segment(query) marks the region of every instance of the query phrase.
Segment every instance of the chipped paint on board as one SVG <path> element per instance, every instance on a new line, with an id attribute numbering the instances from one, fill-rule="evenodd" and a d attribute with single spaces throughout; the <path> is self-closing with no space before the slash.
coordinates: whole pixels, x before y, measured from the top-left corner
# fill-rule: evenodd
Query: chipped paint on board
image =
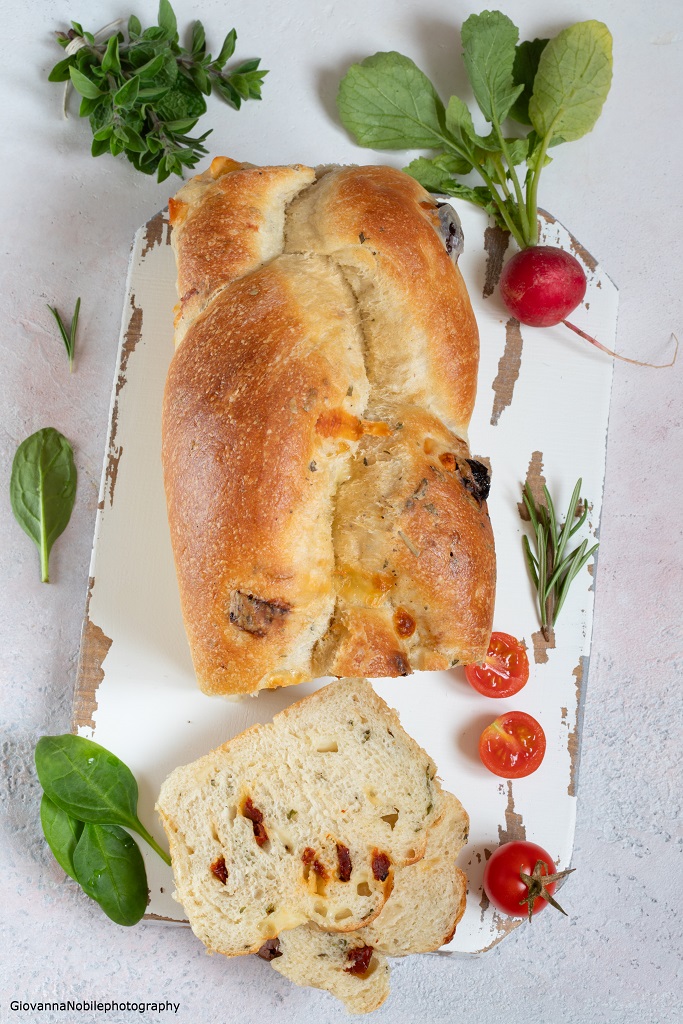
<path id="1" fill-rule="evenodd" d="M 483 298 L 487 298 L 493 293 L 501 275 L 504 257 L 510 241 L 510 233 L 496 225 L 486 227 L 484 235 L 484 246 L 487 256 L 485 271 L 485 279 L 483 289 Z"/>
<path id="2" fill-rule="evenodd" d="M 172 918 L 167 916 L 147 912 L 144 916 L 144 920 L 151 920 L 167 922 L 182 927 L 187 928 L 191 927 L 188 921 L 181 921 L 176 918 Z"/>
<path id="3" fill-rule="evenodd" d="M 549 629 L 547 639 L 541 630 L 535 631 L 532 635 L 532 639 L 534 659 L 536 665 L 548 663 L 549 658 L 548 651 L 555 649 L 555 633 L 553 629 Z"/>
<path id="4" fill-rule="evenodd" d="M 110 508 L 113 503 L 114 493 L 120 460 L 123 453 L 123 446 L 117 443 L 119 412 L 119 397 L 127 379 L 126 375 L 129 360 L 141 338 L 143 318 L 142 308 L 136 305 L 135 295 L 131 293 L 130 300 L 132 310 L 122 344 L 111 417 L 107 464 L 105 470 L 105 493 L 108 494 Z"/>
<path id="5" fill-rule="evenodd" d="M 570 234 L 570 246 L 575 256 L 593 273 L 597 267 L 597 261 L 579 241 L 574 236 Z"/>
<path id="6" fill-rule="evenodd" d="M 499 362 L 497 375 L 492 385 L 494 399 L 490 422 L 492 426 L 496 426 L 504 409 L 510 406 L 513 397 L 514 387 L 519 375 L 521 363 L 523 340 L 521 332 L 520 322 L 514 318 L 509 318 L 506 324 L 506 338 L 504 351 Z"/>
<path id="7" fill-rule="evenodd" d="M 501 844 L 513 841 L 526 839 L 526 830 L 521 813 L 516 811 L 512 784 L 512 780 L 507 780 L 507 803 L 505 813 L 505 829 L 500 825 L 498 826 L 499 840 Z"/>
<path id="8" fill-rule="evenodd" d="M 165 244 L 170 244 L 171 228 L 168 217 L 168 209 L 161 210 L 145 225 L 144 242 L 140 257 L 143 258 L 155 247 L 162 244 L 163 240 L 164 227 L 166 227 L 166 235 Z"/>
<path id="9" fill-rule="evenodd" d="M 507 802 L 505 812 L 505 827 L 498 825 L 498 832 L 500 845 L 514 841 L 525 840 L 527 834 L 522 815 L 516 811 L 512 784 L 512 780 L 507 780 Z M 496 931 L 494 940 L 483 947 L 479 952 L 486 952 L 496 945 L 513 930 L 523 923 L 523 919 L 512 918 L 502 915 L 494 909 L 491 915 L 491 922 Z M 483 921 L 490 908 L 490 902 L 482 886 L 481 897 L 479 903 L 481 914 L 481 920 Z M 486 861 L 491 855 L 491 851 L 487 851 Z"/>
<path id="10" fill-rule="evenodd" d="M 527 834 L 522 815 L 516 811 L 513 790 L 512 781 L 507 779 L 507 802 L 505 812 L 505 827 L 498 825 L 498 832 L 500 845 L 514 841 L 526 840 Z M 524 921 L 520 918 L 512 918 L 502 915 L 494 909 L 492 913 L 492 923 L 497 933 L 492 942 L 482 948 L 481 952 L 486 952 L 496 945 Z M 491 905 L 482 887 L 482 897 L 480 904 L 482 915 Z"/>
<path id="11" fill-rule="evenodd" d="M 570 777 L 567 791 L 570 796 L 576 796 L 578 780 L 578 771 L 580 748 L 581 711 L 583 704 L 584 689 L 587 675 L 588 658 L 583 655 L 572 673 L 575 681 L 576 697 L 576 715 L 574 728 L 570 730 L 567 743 L 570 761 Z"/>
<path id="12" fill-rule="evenodd" d="M 598 262 L 592 254 L 569 232 L 563 228 L 567 235 L 569 240 L 569 246 L 574 254 L 584 265 L 590 273 L 594 273 L 598 266 Z M 547 225 L 554 225 L 558 223 L 553 216 L 543 209 L 539 209 L 538 212 L 542 228 L 544 220 Z M 602 287 L 599 283 L 597 287 Z"/>
<path id="13" fill-rule="evenodd" d="M 525 480 L 525 484 L 530 490 L 535 503 L 538 505 L 546 505 L 545 495 L 543 490 L 546 484 L 546 480 L 543 474 L 543 453 L 540 451 L 534 451 L 530 460 Z M 518 507 L 520 518 L 526 522 L 530 522 L 530 516 L 523 501 L 518 503 Z"/>
<path id="14" fill-rule="evenodd" d="M 89 614 L 90 603 L 95 579 L 90 576 L 86 601 L 86 608 L 82 631 L 76 683 L 74 693 L 72 724 L 72 731 L 77 732 L 82 728 L 95 729 L 94 715 L 97 710 L 97 691 L 104 677 L 103 663 L 112 645 L 112 639 L 106 636 L 101 628 L 91 621 Z"/>

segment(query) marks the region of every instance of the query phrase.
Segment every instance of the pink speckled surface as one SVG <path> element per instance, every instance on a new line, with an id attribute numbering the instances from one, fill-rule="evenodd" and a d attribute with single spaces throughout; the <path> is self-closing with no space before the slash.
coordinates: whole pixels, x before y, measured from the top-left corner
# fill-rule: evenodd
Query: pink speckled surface
<path id="1" fill-rule="evenodd" d="M 0 492 L 6 495 L 12 456 L 19 441 L 38 427 L 53 424 L 73 440 L 80 476 L 75 515 L 51 556 L 52 585 L 39 584 L 36 553 L 12 519 L 8 499 L 0 502 L 2 741 L 2 947 L 0 1021 L 178 1021 L 188 1024 L 342 1022 L 346 1012 L 325 994 L 296 989 L 254 957 L 230 962 L 208 957 L 189 931 L 150 924 L 118 929 L 63 875 L 44 845 L 38 823 L 39 790 L 31 762 L 37 736 L 67 730 L 129 247 L 135 229 L 166 202 L 169 189 L 134 174 L 124 162 L 88 157 L 86 125 L 61 122 L 59 89 L 44 80 L 58 53 L 48 34 L 72 15 L 98 28 L 129 8 L 96 0 L 80 8 L 47 0 L 18 8 L 1 0 L 0 12 L 13 37 L 3 59 L 3 135 L 13 140 L 2 163 L 4 210 Z M 531 1006 L 536 1022 L 657 1024 L 676 1020 L 680 999 L 681 900 L 674 880 L 680 876 L 680 725 L 683 447 L 680 438 L 683 361 L 672 370 L 652 371 L 617 363 L 614 380 L 592 658 L 585 713 L 573 875 L 563 897 L 571 919 L 547 912 L 478 961 L 425 957 L 395 963 L 391 998 L 372 1020 L 409 1024 L 421 1021 L 526 1024 Z M 683 333 L 680 244 L 683 229 L 679 113 L 682 79 L 683 14 L 672 0 L 644 8 L 637 0 L 556 3 L 549 18 L 540 0 L 500 4 L 532 38 L 585 16 L 605 19 L 615 35 L 615 78 L 612 95 L 594 134 L 560 152 L 542 184 L 542 200 L 597 257 L 620 287 L 620 349 L 641 358 L 662 358 L 670 332 Z M 236 22 L 239 55 L 261 54 L 273 70 L 262 105 L 248 105 L 237 115 L 211 101 L 212 149 L 261 162 L 359 159 L 331 117 L 336 82 L 350 60 L 382 48 L 409 51 L 447 94 L 462 82 L 452 70 L 458 20 L 473 7 L 455 9 L 446 0 L 329 4 L 256 0 L 249 4 L 203 0 L 201 11 L 209 36 L 219 36 Z M 10 998 L 33 1001 L 58 998 L 178 1001 L 176 1014 L 39 1014 L 10 1011 Z M 80 293 L 83 303 L 77 371 L 71 378 L 45 304 L 55 302 L 68 312 Z M 181 25 L 195 16 L 198 4 L 175 2 Z M 137 4 L 139 16 L 151 18 L 157 3 Z"/>

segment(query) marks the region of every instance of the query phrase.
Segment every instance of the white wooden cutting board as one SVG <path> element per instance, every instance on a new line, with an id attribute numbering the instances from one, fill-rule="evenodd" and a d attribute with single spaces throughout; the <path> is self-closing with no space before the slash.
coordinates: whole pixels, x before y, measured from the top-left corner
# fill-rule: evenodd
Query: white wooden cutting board
<path id="1" fill-rule="evenodd" d="M 525 639 L 530 652 L 530 683 L 514 698 L 491 701 L 470 688 L 461 669 L 374 682 L 377 692 L 399 712 L 403 726 L 435 758 L 444 786 L 460 798 L 471 817 L 470 842 L 458 858 L 469 879 L 467 910 L 446 953 L 475 954 L 490 948 L 518 923 L 490 909 L 481 887 L 485 860 L 501 841 L 525 837 L 545 847 L 562 869 L 570 864 L 575 824 L 580 735 L 593 614 L 593 565 L 587 566 L 573 585 L 562 613 L 553 650 L 543 643 L 521 545 L 525 525 L 517 508 L 525 478 L 537 488 L 544 477 L 559 510 L 565 509 L 578 476 L 590 506 L 588 535 L 598 535 L 613 362 L 563 327 L 531 330 L 509 320 L 494 288 L 506 240 L 501 231 L 489 227 L 484 213 L 468 205 L 458 205 L 467 246 L 460 263 L 479 323 L 481 342 L 478 398 L 469 436 L 473 456 L 489 456 L 493 470 L 489 507 L 497 548 L 498 582 L 494 628 Z M 166 519 L 160 460 L 161 403 L 165 377 L 173 351 L 172 308 L 176 300 L 174 262 L 165 210 L 138 231 L 132 249 L 95 536 L 74 711 L 74 729 L 112 750 L 130 766 L 140 784 L 140 817 L 164 841 L 153 807 L 162 781 L 175 766 L 189 762 L 319 687 L 324 681 L 273 691 L 238 702 L 202 695 L 196 686 L 181 616 Z M 506 710 L 528 711 L 543 724 L 548 750 L 540 770 L 527 778 L 508 783 L 490 774 L 479 762 L 477 744 L 482 728 Z M 586 268 L 588 288 L 584 305 L 572 315 L 577 324 L 614 348 L 618 291 L 596 262 L 560 224 L 545 216 L 545 240 L 574 252 Z M 173 898 L 172 872 L 142 842 L 151 894 L 149 915 L 182 923 L 183 911 Z"/>

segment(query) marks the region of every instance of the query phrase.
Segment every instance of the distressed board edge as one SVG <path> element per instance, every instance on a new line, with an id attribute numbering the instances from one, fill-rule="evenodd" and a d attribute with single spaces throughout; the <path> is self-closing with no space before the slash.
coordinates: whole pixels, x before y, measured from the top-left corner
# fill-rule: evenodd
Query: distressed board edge
<path id="1" fill-rule="evenodd" d="M 124 293 L 124 310 L 121 322 L 107 420 L 107 440 L 103 456 L 84 614 L 81 630 L 79 653 L 72 705 L 71 730 L 73 734 L 88 733 L 91 737 L 95 728 L 94 716 L 97 709 L 97 691 L 104 677 L 103 663 L 113 642 L 97 624 L 91 621 L 89 613 L 92 596 L 96 583 L 96 558 L 98 537 L 102 520 L 105 513 L 106 497 L 111 474 L 112 453 L 115 440 L 117 400 L 121 389 L 121 376 L 126 356 L 126 342 L 133 313 L 129 315 L 127 300 L 131 291 L 133 274 L 137 263 L 149 249 L 141 249 L 164 212 L 161 211 L 139 228 L 134 237 L 129 256 Z"/>

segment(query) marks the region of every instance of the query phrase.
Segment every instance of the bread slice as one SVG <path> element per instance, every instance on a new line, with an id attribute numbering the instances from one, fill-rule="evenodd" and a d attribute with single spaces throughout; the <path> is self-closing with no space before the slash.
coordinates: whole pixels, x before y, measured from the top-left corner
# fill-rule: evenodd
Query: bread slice
<path id="1" fill-rule="evenodd" d="M 390 968 L 386 956 L 376 950 L 369 950 L 362 936 L 363 932 L 337 933 L 324 932 L 314 925 L 304 925 L 281 934 L 279 941 L 279 957 L 271 959 L 271 965 L 276 971 L 296 984 L 326 990 L 343 1002 L 350 1013 L 368 1013 L 380 1007 L 390 993 Z M 362 971 L 364 954 L 367 959 L 367 969 Z M 351 973 L 350 968 L 359 967 L 359 973 Z"/>
<path id="2" fill-rule="evenodd" d="M 295 983 L 325 989 L 344 1002 L 350 1013 L 370 1012 L 382 1004 L 389 992 L 389 966 L 385 957 L 432 951 L 449 942 L 465 909 L 467 885 L 465 876 L 455 865 L 456 856 L 467 840 L 469 819 L 457 798 L 446 792 L 444 815 L 429 831 L 425 856 L 418 862 L 396 870 L 393 892 L 378 917 L 369 925 L 355 932 L 341 936 L 322 931 L 311 923 L 280 934 L 278 956 L 270 961 L 272 967 Z M 359 955 L 356 950 L 364 950 L 367 969 L 359 973 L 356 969 Z"/>
<path id="3" fill-rule="evenodd" d="M 337 680 L 277 715 L 271 724 L 256 726 L 192 764 L 175 770 L 163 785 L 157 807 L 169 839 L 177 893 L 196 935 L 212 950 L 232 955 L 258 951 L 265 941 L 308 921 L 326 931 L 347 932 L 366 926 L 379 915 L 391 893 L 397 871 L 424 856 L 429 829 L 443 816 L 445 798 L 432 760 L 403 730 L 396 714 L 376 694 L 367 680 Z"/>
<path id="4" fill-rule="evenodd" d="M 467 887 L 466 875 L 456 866 L 456 857 L 468 840 L 469 818 L 458 798 L 449 793 L 444 793 L 445 807 L 441 819 L 429 830 L 425 855 L 421 860 L 396 871 L 394 888 L 391 896 L 376 919 L 361 931 L 365 942 L 388 956 L 396 957 L 434 951 L 450 941 L 465 910 Z"/>

